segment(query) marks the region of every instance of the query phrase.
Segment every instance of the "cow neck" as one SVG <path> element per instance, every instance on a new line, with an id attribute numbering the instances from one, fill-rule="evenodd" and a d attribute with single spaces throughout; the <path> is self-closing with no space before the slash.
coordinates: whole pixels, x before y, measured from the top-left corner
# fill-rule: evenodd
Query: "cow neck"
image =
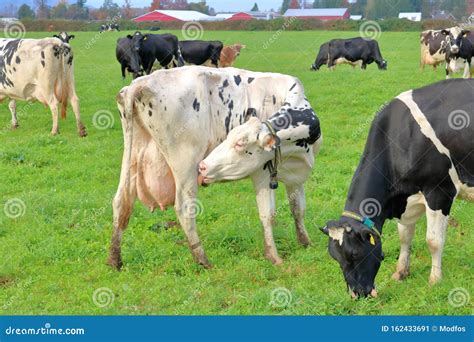
<path id="1" fill-rule="evenodd" d="M 344 210 L 354 213 L 361 216 L 370 218 L 380 233 L 382 233 L 382 228 L 384 223 L 388 216 L 386 211 L 388 199 L 390 196 L 390 190 L 387 172 L 383 156 L 378 149 L 368 149 L 373 152 L 365 152 L 353 177 L 345 205 Z"/>

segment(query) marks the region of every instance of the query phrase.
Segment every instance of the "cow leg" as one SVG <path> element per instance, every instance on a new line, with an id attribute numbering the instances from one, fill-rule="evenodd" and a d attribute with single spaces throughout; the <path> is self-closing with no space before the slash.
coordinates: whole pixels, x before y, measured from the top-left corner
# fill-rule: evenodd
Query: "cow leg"
<path id="1" fill-rule="evenodd" d="M 392 279 L 399 281 L 405 279 L 409 274 L 410 262 L 411 246 L 414 235 L 415 229 L 415 224 L 403 225 L 405 224 L 398 223 L 398 231 L 401 245 L 400 252 L 396 269 L 396 272 L 392 274 Z"/>
<path id="2" fill-rule="evenodd" d="M 15 129 L 19 127 L 17 118 L 16 107 L 16 101 L 14 100 L 10 100 L 9 105 L 8 104 L 12 117 L 12 129 Z"/>
<path id="3" fill-rule="evenodd" d="M 446 79 L 450 79 L 451 78 L 450 75 L 451 77 L 451 72 L 449 68 L 447 66 L 445 70 L 446 74 Z"/>
<path id="4" fill-rule="evenodd" d="M 463 78 L 465 79 L 469 79 L 471 76 L 470 70 L 471 68 L 470 63 L 469 63 L 466 61 L 464 69 Z"/>
<path id="5" fill-rule="evenodd" d="M 426 239 L 432 258 L 432 267 L 429 279 L 430 284 L 432 285 L 440 281 L 442 277 L 442 255 L 445 241 L 447 225 L 448 225 L 448 216 L 443 215 L 441 210 L 432 210 L 427 206 L 426 210 L 427 220 L 427 230 Z"/>
<path id="6" fill-rule="evenodd" d="M 311 243 L 310 239 L 305 228 L 304 221 L 304 216 L 306 204 L 305 197 L 304 188 L 303 184 L 299 184 L 301 185 L 293 186 L 286 185 L 287 196 L 292 214 L 294 219 L 297 236 L 299 243 L 305 247 L 308 247 Z"/>
<path id="7" fill-rule="evenodd" d="M 275 215 L 275 191 L 269 188 L 269 173 L 262 170 L 251 176 L 256 193 L 257 203 L 261 224 L 262 222 L 264 237 L 264 254 L 266 258 L 276 265 L 282 264 L 282 260 L 278 255 L 273 236 L 272 225 Z"/>
<path id="8" fill-rule="evenodd" d="M 59 132 L 59 116 L 58 105 L 59 103 L 57 99 L 55 97 L 54 99 L 50 101 L 49 105 L 52 115 L 52 119 L 53 123 L 51 133 L 53 135 L 57 135 Z"/>
<path id="9" fill-rule="evenodd" d="M 81 120 L 80 113 L 79 100 L 74 90 L 72 88 L 70 91 L 70 98 L 71 106 L 72 106 L 76 121 L 77 130 L 80 137 L 84 137 L 88 135 L 86 129 Z"/>

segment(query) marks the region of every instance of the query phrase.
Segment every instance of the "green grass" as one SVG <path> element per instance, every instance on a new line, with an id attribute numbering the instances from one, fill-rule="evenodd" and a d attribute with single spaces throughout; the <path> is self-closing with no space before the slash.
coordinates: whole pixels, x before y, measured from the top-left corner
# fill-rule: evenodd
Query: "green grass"
<path id="1" fill-rule="evenodd" d="M 444 278 L 441 284 L 430 288 L 427 282 L 431 266 L 431 257 L 424 240 L 426 223 L 421 221 L 417 227 L 412 259 L 412 275 L 400 284 L 389 279 L 398 258 L 399 243 L 395 222 L 387 222 L 384 228 L 384 250 L 386 257 L 377 278 L 380 298 L 354 301 L 348 296 L 339 266 L 327 254 L 327 239 L 317 228 L 340 215 L 351 178 L 363 149 L 371 118 L 384 103 L 403 91 L 444 79 L 444 71 L 419 70 L 419 46 L 418 33 L 382 33 L 379 41 L 384 58 L 389 61 L 387 72 L 380 72 L 374 63 L 365 72 L 346 66 L 337 67 L 335 73 L 324 69 L 316 73 L 308 72 L 320 44 L 330 38 L 358 36 L 356 32 L 284 32 L 270 44 L 274 32 L 209 32 L 204 33 L 204 39 L 219 39 L 227 43 L 241 42 L 247 45 L 236 63 L 237 67 L 260 71 L 281 72 L 299 77 L 305 85 L 306 94 L 320 118 L 325 141 L 313 172 L 306 186 L 307 204 L 306 225 L 314 244 L 307 250 L 298 245 L 283 187 L 278 188 L 278 217 L 274 230 L 279 253 L 284 259 L 283 267 L 275 267 L 263 258 L 263 239 L 251 183 L 247 180 L 211 186 L 200 190 L 199 197 L 205 208 L 197 220 L 200 235 L 214 269 L 205 270 L 195 265 L 179 228 L 164 229 L 162 223 L 176 219 L 173 210 L 151 213 L 138 202 L 123 241 L 124 270 L 118 273 L 105 265 L 111 233 L 112 212 L 111 201 L 118 183 L 123 145 L 122 132 L 115 101 L 116 93 L 131 80 L 121 81 L 119 65 L 115 59 L 115 40 L 127 32 L 98 34 L 90 32 L 77 32 L 74 41 L 76 88 L 81 101 L 81 112 L 90 135 L 83 140 L 77 137 L 71 110 L 66 121 L 60 120 L 61 135 L 50 137 L 51 120 L 50 111 L 39 104 L 19 103 L 20 128 L 14 132 L 9 129 L 10 116 L 6 103 L 0 105 L 0 283 L 0 314 L 322 314 L 341 315 L 364 314 L 472 314 L 472 301 L 458 308 L 449 304 L 448 295 L 454 288 L 463 288 L 473 296 L 473 203 L 455 202 L 453 214 L 456 224 L 449 226 L 443 261 Z M 110 129 L 98 130 L 92 123 L 93 114 L 101 110 L 113 112 L 115 122 Z M 103 308 L 93 304 L 93 292 L 102 286 L 111 289 L 115 296 L 113 303 Z M 24 215 L 14 219 L 7 217 L 2 209 L 6 201 L 19 198 L 25 205 Z M 272 291 L 281 286 L 291 292 L 291 302 L 282 308 L 270 304 Z M 46 37 L 48 33 L 31 33 L 28 37 Z"/>

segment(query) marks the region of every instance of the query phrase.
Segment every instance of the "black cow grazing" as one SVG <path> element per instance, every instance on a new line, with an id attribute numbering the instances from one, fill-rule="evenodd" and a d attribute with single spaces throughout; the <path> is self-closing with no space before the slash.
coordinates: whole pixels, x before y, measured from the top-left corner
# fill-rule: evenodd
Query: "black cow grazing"
<path id="1" fill-rule="evenodd" d="M 442 34 L 440 30 L 425 30 L 420 35 L 420 67 L 423 71 L 425 65 L 432 65 L 435 71 L 439 64 L 445 62 L 446 58 L 446 51 L 447 39 L 446 35 Z"/>
<path id="2" fill-rule="evenodd" d="M 142 66 L 146 73 L 150 74 L 153 64 L 157 59 L 161 66 L 167 69 L 179 66 L 183 66 L 184 62 L 178 47 L 178 40 L 176 36 L 171 34 L 143 34 L 138 31 L 133 35 L 132 42 L 134 49 L 138 52 Z"/>
<path id="3" fill-rule="evenodd" d="M 328 250 L 331 256 L 339 262 L 347 285 L 353 297 L 377 294 L 374 281 L 383 259 L 381 236 L 384 223 L 387 219 L 399 219 L 398 227 L 401 243 L 401 247 L 396 271 L 392 278 L 400 280 L 409 275 L 410 248 L 417 220 L 425 213 L 427 217 L 426 241 L 432 256 L 432 266 L 429 280 L 432 285 L 442 279 L 441 261 L 449 215 L 454 200 L 459 197 L 470 201 L 474 201 L 474 80 L 452 79 L 402 93 L 389 103 L 374 119 L 360 163 L 353 177 L 342 216 L 337 221 L 329 221 L 322 231 L 329 236 Z"/>
<path id="4" fill-rule="evenodd" d="M 140 59 L 138 53 L 134 48 L 132 42 L 132 36 L 127 34 L 127 37 L 117 39 L 116 52 L 116 57 L 121 66 L 122 78 L 125 79 L 125 71 L 127 70 L 133 74 L 133 78 L 136 78 L 140 76 L 142 71 L 140 65 Z"/>
<path id="5" fill-rule="evenodd" d="M 53 37 L 60 39 L 61 41 L 65 43 L 69 43 L 70 40 L 75 38 L 75 35 L 69 35 L 67 32 L 63 31 L 57 35 L 53 35 Z"/>
<path id="6" fill-rule="evenodd" d="M 326 64 L 326 66 L 328 62 L 329 48 L 329 42 L 326 42 L 321 45 L 317 56 L 314 63 L 311 66 L 311 70 L 315 70 L 315 71 L 319 70 L 321 66 Z"/>
<path id="7" fill-rule="evenodd" d="M 446 58 L 446 78 L 449 79 L 452 73 L 455 73 L 463 69 L 464 70 L 463 77 L 466 78 L 471 78 L 474 65 L 472 62 L 472 58 L 474 53 L 474 44 L 471 37 L 468 38 L 470 31 L 458 27 L 454 27 L 449 29 L 444 29 L 440 32 L 447 37 Z"/>
<path id="8" fill-rule="evenodd" d="M 382 57 L 377 41 L 358 37 L 357 38 L 343 39 L 334 39 L 329 42 L 328 65 L 329 68 L 334 68 L 336 64 L 346 63 L 354 65 L 359 62 L 361 63 L 361 69 L 366 69 L 367 65 L 375 62 L 380 70 L 387 70 L 387 62 Z"/>
<path id="9" fill-rule="evenodd" d="M 223 48 L 223 43 L 220 41 L 213 41 L 191 40 L 185 41 L 179 41 L 179 46 L 182 56 L 185 62 L 189 64 L 202 65 L 209 61 L 211 65 L 217 67 L 220 59 L 221 52 Z"/>

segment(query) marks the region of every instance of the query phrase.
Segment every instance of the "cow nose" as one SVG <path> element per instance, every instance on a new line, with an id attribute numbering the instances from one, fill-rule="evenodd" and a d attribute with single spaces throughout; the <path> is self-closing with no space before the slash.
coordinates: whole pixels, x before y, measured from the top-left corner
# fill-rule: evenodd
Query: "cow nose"
<path id="1" fill-rule="evenodd" d="M 205 163 L 203 162 L 205 161 L 201 161 L 199 165 L 199 173 L 203 176 L 205 176 L 207 173 L 207 167 Z"/>

